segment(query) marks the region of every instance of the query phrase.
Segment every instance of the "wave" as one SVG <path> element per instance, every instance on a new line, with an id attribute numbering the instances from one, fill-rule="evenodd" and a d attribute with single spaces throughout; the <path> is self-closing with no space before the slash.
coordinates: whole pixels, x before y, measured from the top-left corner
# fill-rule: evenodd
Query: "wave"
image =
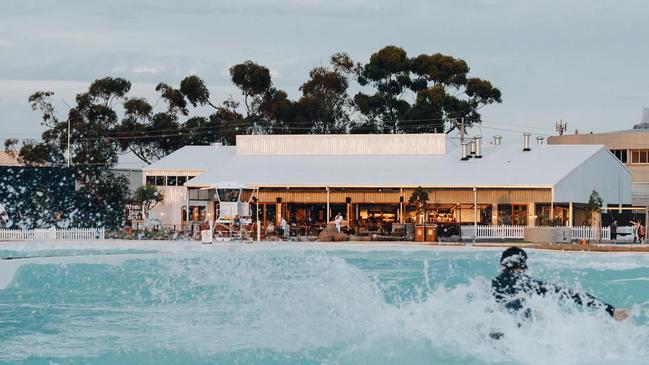
<path id="1" fill-rule="evenodd" d="M 574 364 L 645 363 L 649 355 L 649 328 L 640 321 L 615 322 L 604 313 L 559 302 L 556 298 L 535 298 L 529 302 L 534 314 L 533 320 L 527 321 L 502 311 L 494 302 L 489 289 L 489 280 L 479 272 L 452 269 L 457 257 L 436 253 L 423 260 L 396 261 L 387 253 L 369 260 L 362 254 L 347 255 L 317 250 L 279 250 L 258 252 L 205 252 L 180 255 L 170 258 L 128 260 L 120 266 L 89 264 L 42 264 L 21 266 L 9 288 L 0 291 L 0 362 L 21 363 L 36 361 L 98 363 L 260 363 L 390 364 L 394 363 L 425 364 Z M 504 338 L 498 341 L 490 339 L 489 332 L 504 332 Z M 642 307 L 636 307 L 636 317 L 644 316 Z"/>

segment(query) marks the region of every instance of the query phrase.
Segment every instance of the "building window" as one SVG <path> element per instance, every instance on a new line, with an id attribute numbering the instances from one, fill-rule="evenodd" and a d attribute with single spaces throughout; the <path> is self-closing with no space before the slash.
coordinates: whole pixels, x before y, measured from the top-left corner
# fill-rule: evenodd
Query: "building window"
<path id="1" fill-rule="evenodd" d="M 188 192 L 190 201 L 191 200 L 210 200 L 209 190 L 197 189 L 190 189 Z"/>
<path id="2" fill-rule="evenodd" d="M 177 186 L 183 186 L 187 181 L 187 177 L 185 176 L 178 176 L 177 179 Z"/>
<path id="3" fill-rule="evenodd" d="M 155 186 L 155 176 L 146 176 L 146 185 L 151 186 Z"/>
<path id="4" fill-rule="evenodd" d="M 623 163 L 627 163 L 628 161 L 627 154 L 627 150 L 623 149 L 611 149 L 613 150 L 609 150 Z"/>
<path id="5" fill-rule="evenodd" d="M 649 150 L 645 149 L 635 149 L 633 150 L 632 151 L 632 158 L 631 163 L 638 164 L 644 164 L 649 163 Z"/>
<path id="6" fill-rule="evenodd" d="M 177 186 L 177 177 L 175 176 L 168 176 L 167 179 L 167 185 L 170 186 Z"/>
<path id="7" fill-rule="evenodd" d="M 155 179 L 155 185 L 158 186 L 165 186 L 165 176 L 156 176 Z"/>
<path id="8" fill-rule="evenodd" d="M 649 183 L 632 183 L 632 197 L 638 199 L 645 199 L 649 198 Z"/>
<path id="9" fill-rule="evenodd" d="M 527 226 L 527 204 L 499 204 L 498 207 L 498 217 L 497 217 L 499 225 L 510 225 Z"/>

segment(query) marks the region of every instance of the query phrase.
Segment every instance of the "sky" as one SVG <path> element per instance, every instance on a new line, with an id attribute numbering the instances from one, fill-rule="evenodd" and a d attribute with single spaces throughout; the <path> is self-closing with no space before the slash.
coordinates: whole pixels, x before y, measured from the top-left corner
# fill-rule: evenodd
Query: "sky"
<path id="1" fill-rule="evenodd" d="M 561 120 L 568 123 L 568 131 L 593 132 L 628 129 L 639 121 L 643 107 L 649 107 L 649 50 L 646 39 L 649 2 L 637 0 L 551 0 L 541 1 L 505 0 L 272 0 L 209 1 L 205 0 L 120 0 L 102 1 L 80 0 L 0 0 L 0 138 L 36 138 L 42 131 L 39 114 L 30 110 L 26 97 L 37 90 L 52 90 L 60 113 L 94 79 L 106 76 L 121 76 L 133 82 L 132 95 L 156 99 L 154 86 L 160 82 L 176 85 L 187 75 L 196 74 L 205 80 L 217 102 L 239 94 L 229 80 L 228 67 L 249 59 L 266 66 L 272 71 L 274 85 L 296 97 L 311 68 L 325 64 L 334 52 L 345 51 L 356 61 L 366 62 L 372 53 L 389 44 L 399 45 L 411 55 L 443 53 L 464 59 L 471 68 L 471 75 L 489 80 L 503 92 L 503 103 L 481 109 L 485 122 L 478 132 L 487 138 L 497 133 L 518 144 L 522 131 L 543 135 L 553 135 L 555 122 Z"/>

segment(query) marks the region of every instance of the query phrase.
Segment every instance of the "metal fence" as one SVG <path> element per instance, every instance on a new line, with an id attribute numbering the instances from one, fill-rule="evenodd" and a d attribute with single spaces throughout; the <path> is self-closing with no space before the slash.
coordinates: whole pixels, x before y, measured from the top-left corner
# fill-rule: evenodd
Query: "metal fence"
<path id="1" fill-rule="evenodd" d="M 38 240 L 101 240 L 105 239 L 105 228 L 84 228 L 62 229 L 52 229 L 34 229 L 30 230 L 8 229 L 4 229 L 0 230 L 0 241 L 15 241 Z"/>

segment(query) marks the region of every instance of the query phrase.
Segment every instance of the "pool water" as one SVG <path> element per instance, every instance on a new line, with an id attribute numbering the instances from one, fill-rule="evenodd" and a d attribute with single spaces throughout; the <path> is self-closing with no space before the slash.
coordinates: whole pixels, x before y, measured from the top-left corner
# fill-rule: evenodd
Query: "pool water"
<path id="1" fill-rule="evenodd" d="M 489 280 L 498 273 L 499 249 L 438 249 L 391 247 L 385 248 L 356 246 L 320 248 L 316 246 L 230 245 L 152 255 L 151 250 L 133 251 L 121 264 L 89 263 L 81 258 L 71 263 L 26 263 L 18 269 L 7 287 L 0 291 L 0 364 L 439 364 L 646 364 L 649 358 L 649 255 L 529 252 L 531 276 L 588 292 L 615 306 L 632 308 L 633 319 L 617 323 L 601 311 L 586 309 L 549 297 L 530 300 L 534 318 L 525 321 L 501 310 L 490 297 Z M 29 256 L 66 254 L 70 251 L 32 251 Z M 504 338 L 498 341 L 488 338 L 491 331 L 504 332 Z"/>

